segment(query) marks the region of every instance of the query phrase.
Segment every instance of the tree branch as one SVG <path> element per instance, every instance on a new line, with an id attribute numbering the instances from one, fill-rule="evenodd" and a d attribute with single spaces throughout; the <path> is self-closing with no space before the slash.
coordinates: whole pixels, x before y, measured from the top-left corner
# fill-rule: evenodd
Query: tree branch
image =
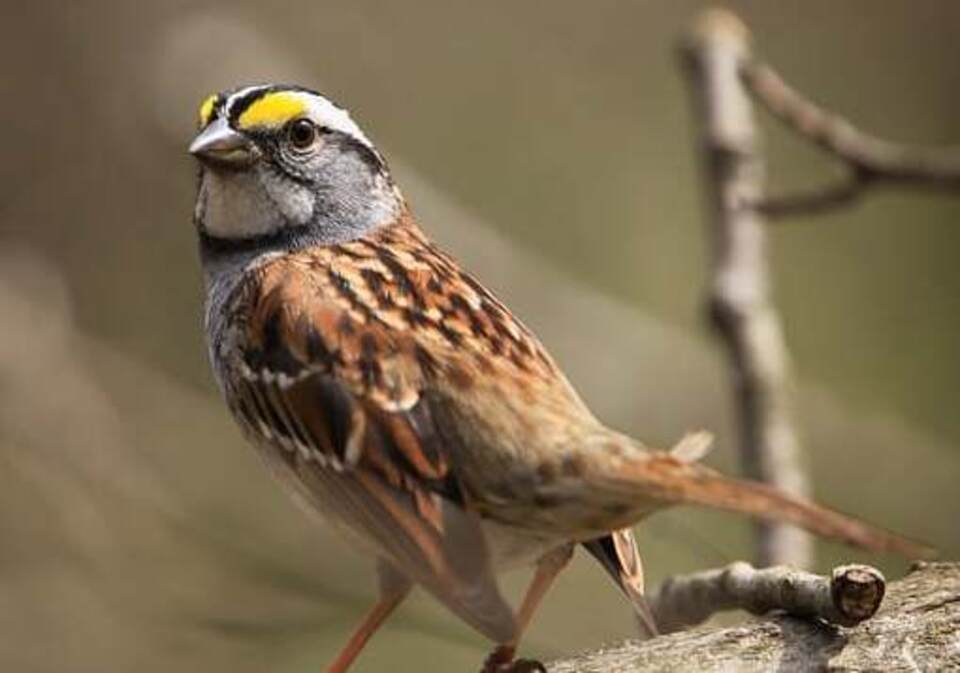
<path id="1" fill-rule="evenodd" d="M 882 183 L 955 190 L 960 188 L 960 149 L 923 148 L 895 143 L 864 132 L 842 117 L 818 105 L 793 88 L 771 67 L 744 53 L 740 67 L 742 78 L 752 94 L 771 114 L 788 128 L 841 161 L 850 171 L 846 181 L 812 193 L 761 199 L 757 207 L 771 217 L 820 212 L 851 203 L 868 187 Z"/>
<path id="2" fill-rule="evenodd" d="M 791 411 L 787 357 L 780 321 L 771 299 L 763 216 L 756 206 L 764 196 L 764 168 L 749 95 L 741 76 L 741 65 L 748 56 L 748 32 L 741 22 L 729 12 L 716 10 L 705 12 L 681 51 L 702 129 L 702 153 L 709 214 L 712 266 L 709 296 L 709 315 L 732 360 L 742 467 L 746 475 L 795 495 L 807 496 L 809 489 Z M 758 524 L 758 564 L 763 565 L 810 566 L 813 548 L 809 536 L 786 525 Z"/>
<path id="3" fill-rule="evenodd" d="M 677 671 L 697 671 L 703 673 L 786 671 L 793 673 L 876 671 L 888 673 L 927 671 L 960 670 L 960 563 L 921 564 L 905 578 L 890 585 L 882 606 L 874 617 L 850 629 L 784 616 L 774 616 L 729 628 L 699 628 L 642 642 L 628 642 L 551 664 L 547 669 L 552 673 L 662 673 Z"/>
<path id="4" fill-rule="evenodd" d="M 849 205 L 858 200 L 873 180 L 865 174 L 858 172 L 852 172 L 844 179 L 809 191 L 762 198 L 756 205 L 757 209 L 769 218 L 778 218 L 793 215 L 811 215 L 828 212 L 842 206 Z"/>
<path id="5" fill-rule="evenodd" d="M 879 608 L 885 589 L 885 582 L 881 573 L 872 567 L 860 565 L 849 565 L 836 568 L 830 578 L 783 566 L 758 570 L 743 562 L 736 562 L 726 567 L 667 579 L 649 601 L 660 633 L 670 633 L 701 623 L 719 611 L 740 609 L 759 616 L 777 609 L 797 617 L 822 620 L 844 626 L 854 626 L 871 617 Z"/>
<path id="6" fill-rule="evenodd" d="M 920 183 L 951 188 L 960 187 L 960 150 L 915 147 L 896 143 L 876 137 L 858 129 L 846 119 L 817 105 L 786 83 L 772 67 L 752 59 L 743 59 L 741 71 L 744 81 L 760 103 L 789 128 L 844 162 L 851 168 L 871 178 Z"/>

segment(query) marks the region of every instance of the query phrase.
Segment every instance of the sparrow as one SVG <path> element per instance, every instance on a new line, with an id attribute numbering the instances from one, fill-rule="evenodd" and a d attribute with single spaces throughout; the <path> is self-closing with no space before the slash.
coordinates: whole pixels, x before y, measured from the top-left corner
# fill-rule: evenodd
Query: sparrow
<path id="1" fill-rule="evenodd" d="M 514 659 L 519 640 L 541 600 L 578 545 L 583 545 L 610 574 L 650 633 L 656 632 L 644 601 L 642 566 L 630 526 L 661 508 L 689 503 L 794 524 L 819 534 L 871 549 L 920 556 L 925 550 L 913 542 L 758 483 L 732 480 L 697 462 L 710 439 L 700 432 L 687 437 L 672 451 L 658 451 L 601 423 L 589 410 L 540 341 L 492 293 L 426 236 L 394 181 L 383 156 L 343 108 L 317 92 L 297 86 L 270 84 L 238 88 L 211 95 L 199 108 L 199 133 L 188 149 L 200 164 L 194 217 L 206 289 L 204 324 L 212 369 L 230 412 L 281 484 L 310 512 L 319 513 L 351 543 L 376 560 L 381 596 L 326 671 L 344 673 L 373 634 L 416 584 L 426 590 L 457 616 L 496 644 L 482 668 L 487 673 L 534 670 L 538 663 Z M 521 564 L 536 567 L 530 587 L 515 612 L 497 586 L 496 573 Z"/>

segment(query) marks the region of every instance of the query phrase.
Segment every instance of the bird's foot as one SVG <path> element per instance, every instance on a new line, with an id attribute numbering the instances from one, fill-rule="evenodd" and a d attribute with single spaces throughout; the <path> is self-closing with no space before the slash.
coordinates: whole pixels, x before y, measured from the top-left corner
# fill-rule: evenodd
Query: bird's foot
<path id="1" fill-rule="evenodd" d="M 547 673 L 545 666 L 539 661 L 528 659 L 514 659 L 515 647 L 502 645 L 496 648 L 486 659 L 481 673 Z"/>

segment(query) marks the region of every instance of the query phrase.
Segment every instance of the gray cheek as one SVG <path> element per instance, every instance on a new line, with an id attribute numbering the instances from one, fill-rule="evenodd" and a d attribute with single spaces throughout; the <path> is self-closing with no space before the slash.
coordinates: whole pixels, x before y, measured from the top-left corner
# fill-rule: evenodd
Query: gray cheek
<path id="1" fill-rule="evenodd" d="M 303 225 L 309 222 L 313 215 L 315 198 L 313 192 L 308 188 L 285 177 L 271 173 L 267 173 L 262 176 L 262 184 L 268 196 L 287 222 L 294 225 Z"/>

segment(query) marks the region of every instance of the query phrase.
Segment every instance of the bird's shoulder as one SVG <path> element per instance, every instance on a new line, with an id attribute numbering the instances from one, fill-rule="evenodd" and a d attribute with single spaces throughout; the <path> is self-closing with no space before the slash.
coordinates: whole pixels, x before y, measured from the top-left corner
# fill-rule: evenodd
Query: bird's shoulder
<path id="1" fill-rule="evenodd" d="M 241 284 L 233 312 L 243 323 L 243 337 L 239 343 L 244 364 L 255 372 L 265 371 L 292 379 L 320 372 L 333 375 L 354 393 L 373 399 L 386 409 L 404 409 L 414 405 L 423 388 L 434 386 L 470 389 L 489 379 L 508 379 L 520 385 L 549 386 L 563 377 L 541 343 L 498 299 L 427 238 L 412 221 L 402 221 L 363 238 L 335 245 L 317 246 L 278 256 L 249 271 Z"/>

